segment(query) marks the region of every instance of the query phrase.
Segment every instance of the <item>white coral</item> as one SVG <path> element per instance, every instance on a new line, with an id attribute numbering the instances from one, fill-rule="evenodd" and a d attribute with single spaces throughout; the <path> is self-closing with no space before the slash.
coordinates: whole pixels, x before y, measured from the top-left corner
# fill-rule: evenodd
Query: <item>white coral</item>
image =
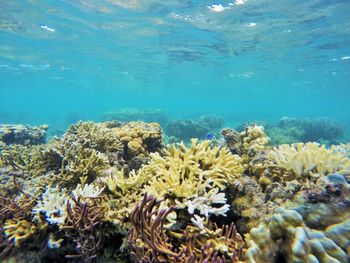
<path id="1" fill-rule="evenodd" d="M 194 218 L 191 218 L 192 223 L 195 225 L 200 229 L 204 229 L 204 218 L 201 217 L 197 215 L 194 215 Z"/>
<path id="2" fill-rule="evenodd" d="M 101 196 L 100 195 L 104 189 L 104 187 L 102 188 L 98 186 L 91 184 L 84 184 L 84 186 L 78 184 L 75 190 L 72 191 L 73 196 L 77 199 L 80 197 L 87 198 L 95 198 L 99 196 Z"/>
<path id="3" fill-rule="evenodd" d="M 65 191 L 61 191 L 57 188 L 52 188 L 47 185 L 46 190 L 42 195 L 42 198 L 38 202 L 36 206 L 31 210 L 37 217 L 40 212 L 45 213 L 47 221 L 51 224 L 56 224 L 60 225 L 64 222 L 67 216 L 67 205 L 68 197 Z"/>
<path id="4" fill-rule="evenodd" d="M 193 214 L 196 209 L 203 215 L 208 219 L 210 214 L 227 216 L 226 215 L 226 214 L 229 209 L 229 205 L 225 203 L 227 200 L 224 193 L 219 193 L 219 189 L 218 188 L 214 188 L 204 194 L 204 196 L 197 196 L 193 199 L 188 201 L 187 205 L 188 207 L 188 213 Z M 215 207 L 211 206 L 214 204 L 224 204 L 223 206 L 219 207 Z"/>

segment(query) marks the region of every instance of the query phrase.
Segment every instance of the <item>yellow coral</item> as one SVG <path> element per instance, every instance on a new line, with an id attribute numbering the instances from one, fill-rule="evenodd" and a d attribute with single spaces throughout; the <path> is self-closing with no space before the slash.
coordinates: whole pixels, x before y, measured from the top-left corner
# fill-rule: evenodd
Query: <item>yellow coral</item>
<path id="1" fill-rule="evenodd" d="M 153 152 L 160 149 L 162 144 L 162 134 L 159 123 L 130 122 L 120 127 L 111 128 L 113 132 L 126 147 L 127 154 L 130 155 L 129 158 L 142 154 L 147 155 L 151 152 Z"/>
<path id="2" fill-rule="evenodd" d="M 47 227 L 47 223 L 41 223 L 41 221 L 38 225 L 28 221 L 24 219 L 23 220 L 7 219 L 3 227 L 4 232 L 7 239 L 15 244 L 15 246 L 19 246 L 26 240 L 36 234 L 41 230 L 45 229 Z"/>
<path id="3" fill-rule="evenodd" d="M 288 179 L 289 180 L 296 178 L 308 179 L 315 180 L 321 176 L 324 176 L 328 174 L 338 172 L 346 175 L 350 175 L 350 159 L 341 152 L 337 152 L 331 149 L 328 149 L 323 145 L 316 143 L 296 143 L 298 144 L 286 145 L 282 145 L 273 148 L 268 155 L 270 159 L 274 161 L 276 165 L 283 168 L 292 173 L 293 176 Z"/>
<path id="4" fill-rule="evenodd" d="M 111 192 L 117 197 L 121 197 L 131 192 L 141 191 L 143 186 L 149 179 L 149 173 L 144 173 L 142 169 L 139 172 L 131 171 L 128 176 L 125 175 L 125 171 L 113 168 L 109 170 L 110 175 L 105 178 L 101 179 L 106 185 Z"/>
<path id="5" fill-rule="evenodd" d="M 146 191 L 151 194 L 157 196 L 171 196 L 179 198 L 188 198 L 196 194 L 205 192 L 205 188 L 210 187 L 216 187 L 220 189 L 224 189 L 227 183 L 231 182 L 240 175 L 243 171 L 240 157 L 236 155 L 232 155 L 226 148 L 210 147 L 210 141 L 199 142 L 193 138 L 192 145 L 189 149 L 182 143 L 177 146 L 173 145 L 169 146 L 166 150 L 166 154 L 163 158 L 158 154 L 151 154 L 151 162 L 143 172 L 152 173 L 150 187 L 146 187 Z"/>

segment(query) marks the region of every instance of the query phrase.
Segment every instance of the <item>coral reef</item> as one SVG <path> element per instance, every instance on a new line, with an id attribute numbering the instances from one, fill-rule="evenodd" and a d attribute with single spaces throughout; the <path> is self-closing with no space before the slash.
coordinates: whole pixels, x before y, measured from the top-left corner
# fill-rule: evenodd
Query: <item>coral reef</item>
<path id="1" fill-rule="evenodd" d="M 188 143 L 180 143 L 164 146 L 162 140 L 163 136 L 159 124 L 139 122 L 123 123 L 114 121 L 105 123 L 82 122 L 72 125 L 62 137 L 52 139 L 49 143 L 36 145 L 6 144 L 0 141 L 0 257 L 2 261 L 14 261 L 33 262 L 30 256 L 37 262 L 194 262 L 349 262 L 350 170 L 350 149 L 349 144 L 327 146 L 316 143 L 305 143 L 285 144 L 273 147 L 262 126 L 255 125 L 247 126 L 240 132 L 227 128 L 222 131 L 223 138 L 200 141 L 194 138 Z M 212 129 L 222 123 L 214 116 L 204 116 L 201 121 Z"/>
<path id="2" fill-rule="evenodd" d="M 143 110 L 131 108 L 122 108 L 124 109 L 120 109 L 104 113 L 101 118 L 104 121 L 116 121 L 114 120 L 125 122 L 139 121 L 148 122 L 156 122 L 162 125 L 166 124 L 168 120 L 168 118 L 163 110 L 158 109 L 152 110 L 151 109 Z"/>
<path id="3" fill-rule="evenodd" d="M 350 258 L 349 250 L 350 246 L 349 240 L 350 232 L 349 223 L 350 209 L 349 200 L 350 186 L 342 175 L 336 174 L 320 178 L 313 190 L 308 190 L 297 193 L 301 198 L 305 199 L 301 206 L 297 206 L 292 209 L 279 208 L 277 212 L 257 227 L 252 229 L 246 236 L 246 240 L 249 247 L 245 254 L 248 262 L 271 262 L 279 257 L 283 258 L 288 262 L 347 262 Z"/>
<path id="4" fill-rule="evenodd" d="M 344 133 L 344 127 L 339 123 L 333 120 L 325 118 L 310 119 L 308 118 L 292 118 L 284 117 L 275 125 L 267 126 L 267 133 L 271 138 L 274 145 L 285 143 L 305 142 L 325 142 L 325 141 L 333 143 L 333 144 L 343 137 Z"/>
<path id="5" fill-rule="evenodd" d="M 213 115 L 204 115 L 197 119 L 177 120 L 173 120 L 169 121 L 165 127 L 165 131 L 168 136 L 174 137 L 176 141 L 183 141 L 187 142 L 194 138 L 204 139 L 208 133 L 212 134 L 218 131 L 225 123 L 223 118 L 219 116 Z"/>
<path id="6" fill-rule="evenodd" d="M 66 258 L 82 258 L 86 262 L 92 262 L 96 260 L 97 254 L 102 247 L 102 243 L 103 235 L 102 226 L 104 215 L 104 207 L 100 203 L 99 199 L 90 199 L 86 201 L 82 201 L 72 198 L 73 202 L 67 201 L 67 219 L 62 228 L 67 234 L 68 237 L 73 240 L 76 247 L 76 252 L 79 254 L 73 255 L 66 255 Z"/>
<path id="7" fill-rule="evenodd" d="M 206 134 L 211 131 L 209 127 L 209 126 L 204 123 L 197 120 L 172 120 L 167 123 L 167 124 L 165 128 L 165 131 L 168 136 L 173 136 L 179 140 L 188 141 L 192 138 L 205 138 Z"/>
<path id="8" fill-rule="evenodd" d="M 261 152 L 265 150 L 266 147 L 269 143 L 269 139 L 266 134 L 262 126 L 254 125 L 246 126 L 244 130 L 240 133 L 234 130 L 227 128 L 223 129 L 221 132 L 225 140 L 228 147 L 233 154 L 237 154 L 241 156 L 244 163 L 246 167 L 253 158 Z"/>
<path id="9" fill-rule="evenodd" d="M 231 155 L 227 148 L 211 147 L 209 141 L 204 141 L 200 143 L 193 139 L 192 146 L 188 148 L 183 144 L 178 144 L 178 148 L 174 145 L 168 146 L 163 157 L 156 153 L 151 155 L 151 162 L 144 170 L 145 173 L 152 173 L 150 185 L 144 188 L 147 192 L 158 197 L 172 197 L 168 199 L 172 199 L 178 201 L 178 205 L 183 204 L 193 196 L 200 196 L 207 192 L 207 188 L 213 188 L 217 187 L 221 190 L 225 189 L 225 185 L 239 176 L 243 170 L 240 157 L 236 155 Z"/>
<path id="10" fill-rule="evenodd" d="M 211 229 L 210 228 L 200 229 L 194 226 L 189 225 L 182 232 L 165 228 L 167 218 L 170 213 L 176 210 L 176 206 L 165 209 L 160 209 L 160 201 L 146 194 L 141 203 L 137 205 L 131 216 L 132 226 L 129 241 L 132 259 L 137 262 L 226 262 L 226 260 L 233 262 L 238 262 L 244 245 L 242 238 L 235 230 L 234 225 Z"/>
<path id="11" fill-rule="evenodd" d="M 48 126 L 46 125 L 36 126 L 32 126 L 19 124 L 13 125 L 15 124 L 0 124 L 0 141 L 2 141 L 6 144 L 21 144 L 28 145 L 41 144 L 45 143 Z"/>

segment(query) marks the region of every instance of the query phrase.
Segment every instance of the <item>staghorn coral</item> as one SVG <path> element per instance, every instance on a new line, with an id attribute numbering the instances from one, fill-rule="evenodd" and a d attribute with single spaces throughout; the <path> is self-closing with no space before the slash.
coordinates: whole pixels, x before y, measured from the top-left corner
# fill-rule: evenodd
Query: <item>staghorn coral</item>
<path id="1" fill-rule="evenodd" d="M 35 204 L 35 199 L 24 192 L 18 196 L 7 197 L 1 196 L 0 201 L 0 258 L 3 259 L 9 255 L 11 251 L 22 246 L 29 239 L 37 235 L 46 228 L 46 224 L 42 222 L 35 223 L 31 222 L 31 210 Z"/>
<path id="2" fill-rule="evenodd" d="M 60 142 L 64 147 L 63 151 L 70 148 L 72 144 L 78 144 L 85 148 L 93 149 L 99 152 L 108 153 L 121 151 L 123 147 L 119 138 L 115 132 L 109 127 L 109 122 L 102 123 L 84 122 L 79 121 L 79 122 L 69 127 L 67 131 Z M 61 155 L 66 155 L 65 153 Z"/>
<path id="3" fill-rule="evenodd" d="M 233 225 L 220 228 L 217 227 L 200 229 L 195 226 L 188 225 L 183 232 L 175 232 L 164 228 L 167 218 L 176 208 L 172 207 L 165 209 L 160 209 L 160 201 L 146 194 L 142 202 L 136 206 L 131 218 L 133 226 L 131 229 L 129 240 L 129 245 L 131 252 L 132 260 L 139 262 L 227 262 L 225 261 L 235 262 L 239 260 L 244 243 L 240 236 L 237 233 Z"/>
<path id="4" fill-rule="evenodd" d="M 104 170 L 109 168 L 109 162 L 107 157 L 105 154 L 95 151 L 97 150 L 91 149 L 80 148 L 76 150 L 76 158 L 72 158 L 67 160 L 67 164 L 64 169 L 61 173 L 59 179 L 65 181 L 70 184 L 78 183 L 79 181 L 82 183 L 90 183 L 96 179 L 97 177 L 101 175 Z"/>
<path id="5" fill-rule="evenodd" d="M 84 198 L 82 199 L 89 198 L 96 198 L 100 196 L 104 189 L 104 186 L 102 189 L 100 186 L 92 184 L 86 184 L 82 185 L 78 184 L 75 190 L 72 191 L 72 193 L 75 199 Z"/>
<path id="6" fill-rule="evenodd" d="M 113 225 L 117 227 L 118 231 L 125 235 L 130 227 L 130 222 L 129 218 L 132 211 L 136 203 L 142 200 L 143 192 L 144 185 L 149 182 L 151 174 L 143 172 L 143 168 L 137 172 L 133 170 L 128 174 L 123 170 L 121 171 L 113 168 L 105 172 L 108 174 L 100 180 L 105 184 L 107 189 L 109 190 L 111 194 L 105 204 L 107 209 L 106 214 L 106 220 L 113 223 Z"/>
<path id="7" fill-rule="evenodd" d="M 67 220 L 61 227 L 67 234 L 69 238 L 73 240 L 76 246 L 77 255 L 66 255 L 66 258 L 82 258 L 86 262 L 96 262 L 97 255 L 102 246 L 102 240 L 103 236 L 102 227 L 102 221 L 104 217 L 104 208 L 100 204 L 99 199 L 91 199 L 87 202 L 83 202 L 72 197 L 73 204 L 69 200 L 67 203 Z"/>
<path id="8" fill-rule="evenodd" d="M 205 216 L 207 220 L 209 219 L 209 215 L 213 214 L 214 215 L 221 215 L 226 216 L 227 211 L 229 210 L 229 205 L 225 203 L 227 200 L 224 193 L 219 193 L 219 189 L 217 188 L 213 188 L 207 192 L 202 196 L 196 196 L 192 199 L 188 201 L 187 205 L 189 214 L 194 214 L 195 210 L 198 210 L 200 214 Z M 219 207 L 216 206 L 219 204 L 223 205 Z M 216 204 L 215 208 L 213 205 L 215 205 Z M 197 216 L 197 220 L 199 219 Z"/>
<path id="9" fill-rule="evenodd" d="M 160 197 L 169 197 L 180 202 L 177 205 L 195 195 L 200 196 L 206 192 L 206 188 L 213 188 L 217 187 L 221 190 L 225 189 L 226 184 L 239 176 L 243 171 L 240 158 L 236 155 L 230 154 L 228 150 L 224 148 L 214 147 L 210 147 L 210 141 L 204 141 L 200 143 L 195 140 L 192 140 L 192 145 L 189 149 L 183 144 L 178 144 L 178 147 L 173 145 L 168 147 L 163 158 L 158 154 L 152 154 L 150 164 L 144 170 L 145 173 L 152 173 L 152 179 L 149 186 L 145 186 L 145 190 L 151 194 Z"/>
<path id="10" fill-rule="evenodd" d="M 216 227 L 207 227 L 202 230 L 199 229 L 190 225 L 187 226 L 183 234 L 185 241 L 182 245 L 183 250 L 188 256 L 187 257 L 192 259 L 192 262 L 218 262 L 222 263 L 227 262 L 239 262 L 242 255 L 242 251 L 245 245 L 244 241 L 236 231 L 234 224 L 229 225 L 225 225 L 220 228 Z"/>

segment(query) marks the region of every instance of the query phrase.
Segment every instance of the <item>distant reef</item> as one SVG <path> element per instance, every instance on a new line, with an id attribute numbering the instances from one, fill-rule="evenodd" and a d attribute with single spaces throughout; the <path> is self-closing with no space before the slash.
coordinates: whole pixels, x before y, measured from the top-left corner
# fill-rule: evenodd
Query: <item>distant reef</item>
<path id="1" fill-rule="evenodd" d="M 46 139 L 46 135 L 48 127 L 47 125 L 36 126 L 32 126 L 19 124 L 0 124 L 0 141 L 1 141 L 7 144 L 32 144 L 32 145 L 45 143 Z"/>
<path id="2" fill-rule="evenodd" d="M 173 140 L 178 141 L 182 141 L 189 142 L 191 138 L 196 138 L 205 139 L 208 134 L 212 134 L 213 135 L 217 134 L 224 125 L 225 121 L 223 117 L 215 115 L 204 115 L 196 119 L 185 119 L 171 120 L 166 124 L 165 128 L 165 132 L 168 136 L 173 137 Z"/>
<path id="3" fill-rule="evenodd" d="M 47 143 L 32 140 L 25 143 L 5 139 L 0 142 L 0 262 L 181 262 L 185 263 L 226 262 L 270 263 L 281 262 L 350 262 L 350 144 L 323 145 L 317 142 L 303 142 L 273 145 L 262 125 L 247 125 L 240 130 L 229 128 L 220 129 L 223 123 L 220 118 L 204 117 L 199 120 L 205 127 L 200 135 L 202 139 L 193 138 L 184 143 L 164 144 L 164 135 L 159 123 L 138 121 L 78 122 L 70 126 L 61 137 L 55 137 Z M 177 127 L 192 122 L 178 121 L 169 126 L 168 132 L 175 131 Z M 281 127 L 297 126 L 294 121 L 283 121 Z M 217 130 L 214 137 L 206 139 L 201 135 Z M 333 130 L 327 125 L 328 133 Z"/>
<path id="4" fill-rule="evenodd" d="M 130 108 L 122 108 L 124 109 L 119 109 L 107 112 L 102 115 L 101 118 L 102 121 L 121 121 L 128 122 L 133 121 L 156 122 L 161 123 L 159 124 L 164 125 L 168 122 L 168 118 L 165 111 L 158 109 L 145 109 L 145 110 Z"/>

